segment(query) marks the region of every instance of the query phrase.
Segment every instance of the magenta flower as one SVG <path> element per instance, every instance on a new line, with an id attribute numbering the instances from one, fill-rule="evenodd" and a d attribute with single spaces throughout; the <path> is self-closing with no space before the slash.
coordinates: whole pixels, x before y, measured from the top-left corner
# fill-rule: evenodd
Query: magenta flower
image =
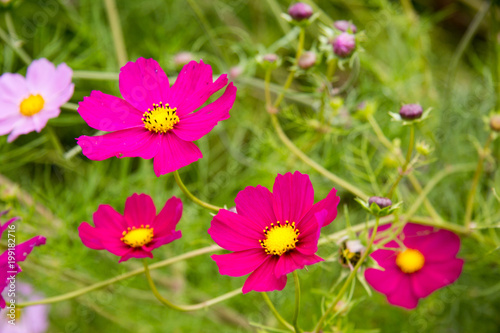
<path id="1" fill-rule="evenodd" d="M 332 42 L 334 52 L 336 55 L 342 58 L 349 56 L 354 50 L 356 46 L 356 43 L 355 36 L 349 33 L 345 32 L 344 32 L 337 36 L 333 43 Z"/>
<path id="2" fill-rule="evenodd" d="M 316 253 L 321 228 L 329 224 L 335 219 L 340 198 L 336 194 L 336 190 L 332 189 L 326 198 L 314 204 L 314 191 L 308 176 L 298 172 L 276 176 L 272 194 L 267 188 L 259 186 L 255 187 L 250 186 L 239 192 L 235 200 L 237 214 L 223 208 L 213 219 L 208 232 L 217 244 L 233 253 L 211 256 L 218 266 L 220 274 L 232 276 L 242 276 L 251 273 L 243 287 L 243 294 L 253 290 L 260 292 L 281 290 L 285 287 L 288 273 L 323 260 Z"/>
<path id="3" fill-rule="evenodd" d="M 461 273 L 464 260 L 456 258 L 460 245 L 460 238 L 450 231 L 411 223 L 407 223 L 398 238 L 405 247 L 398 251 L 386 249 L 380 249 L 373 252 L 371 256 L 384 270 L 370 268 L 365 271 L 365 277 L 368 283 L 376 290 L 386 295 L 389 303 L 409 309 L 415 308 L 420 298 L 425 298 L 433 292 L 456 281 Z M 390 241 L 384 246 L 388 248 L 401 248 L 396 241 Z M 390 227 L 389 225 L 378 229 L 381 231 Z"/>
<path id="4" fill-rule="evenodd" d="M 0 238 L 5 231 L 9 228 L 8 234 L 13 236 L 7 238 L 8 249 L 0 255 L 0 293 L 11 284 L 15 282 L 16 275 L 22 271 L 18 263 L 24 261 L 31 252 L 35 246 L 45 245 L 46 240 L 44 236 L 36 236 L 25 242 L 17 244 L 13 241 L 17 241 L 17 232 L 15 227 L 12 223 L 20 218 L 16 217 L 6 222 L 4 225 L 0 225 Z M 0 294 L 0 308 L 6 308 L 6 301 Z M 7 213 L 5 210 L 4 212 L 0 212 L 0 216 L 1 216 Z M 15 245 L 11 247 L 10 244 Z"/>
<path id="5" fill-rule="evenodd" d="M 0 78 L 0 136 L 9 133 L 8 142 L 14 141 L 19 135 L 26 134 L 35 130 L 39 133 L 45 126 L 49 119 L 56 117 L 60 114 L 60 107 L 70 99 L 73 94 L 74 86 L 71 82 L 72 76 L 72 71 L 67 65 L 63 63 L 56 67 L 46 59 L 34 60 L 28 67 L 26 77 L 16 73 L 5 73 Z"/>
<path id="6" fill-rule="evenodd" d="M 130 62 L 121 68 L 119 79 L 120 91 L 124 99 L 105 94 L 99 91 L 94 91 L 79 104 L 78 112 L 89 126 L 99 130 L 114 132 L 101 136 L 81 136 L 76 140 L 82 149 L 84 155 L 93 160 L 102 160 L 112 157 L 141 157 L 145 159 L 154 158 L 154 171 L 157 176 L 172 172 L 202 158 L 202 153 L 193 142 L 210 132 L 217 123 L 230 117 L 229 112 L 233 105 L 237 89 L 230 83 L 221 97 L 206 106 L 201 107 L 210 96 L 225 86 L 228 82 L 227 75 L 222 75 L 213 83 L 211 66 L 203 63 L 192 61 L 183 67 L 175 83 L 170 87 L 168 78 L 155 60 L 140 58 L 135 62 Z"/>
<path id="7" fill-rule="evenodd" d="M 87 222 L 83 222 L 78 228 L 80 237 L 84 245 L 95 250 L 106 250 L 120 257 L 119 263 L 132 258 L 143 258 L 148 257 L 153 258 L 152 250 L 182 237 L 181 231 L 175 231 L 176 226 L 182 215 L 182 201 L 174 196 L 168 200 L 160 213 L 156 216 L 156 209 L 151 197 L 145 194 L 134 194 L 126 199 L 124 215 L 120 214 L 108 205 L 100 205 L 98 209 L 93 216 L 95 227 L 90 226 Z"/>

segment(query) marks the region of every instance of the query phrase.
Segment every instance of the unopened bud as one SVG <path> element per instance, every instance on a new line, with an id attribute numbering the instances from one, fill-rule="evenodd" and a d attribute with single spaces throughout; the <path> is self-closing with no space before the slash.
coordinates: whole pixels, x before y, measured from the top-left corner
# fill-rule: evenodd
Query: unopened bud
<path id="1" fill-rule="evenodd" d="M 265 61 L 272 63 L 276 62 L 278 60 L 278 56 L 275 54 L 267 54 L 265 55 L 261 58 Z"/>
<path id="2" fill-rule="evenodd" d="M 344 20 L 339 20 L 334 22 L 334 27 L 339 30 L 343 32 L 348 32 L 355 33 L 357 32 L 357 28 L 355 25 L 348 21 Z"/>
<path id="3" fill-rule="evenodd" d="M 313 12 L 313 11 L 312 7 L 304 3 L 300 2 L 298 2 L 289 7 L 288 12 L 288 13 L 293 19 L 297 21 L 301 21 L 305 19 L 307 19 L 312 16 Z"/>
<path id="4" fill-rule="evenodd" d="M 354 35 L 345 32 L 336 37 L 338 38 L 336 38 L 332 43 L 334 52 L 336 55 L 343 58 L 349 56 L 354 50 L 356 46 L 356 43 Z"/>
<path id="5" fill-rule="evenodd" d="M 180 52 L 174 55 L 174 62 L 175 66 L 180 67 L 184 66 L 185 65 L 191 61 L 194 60 L 194 55 L 193 57 L 192 53 L 185 51 L 181 52 Z"/>
<path id="6" fill-rule="evenodd" d="M 376 204 L 381 208 L 383 208 L 388 207 L 392 205 L 392 201 L 390 199 L 383 197 L 373 196 L 369 198 L 368 203 L 370 206 L 374 203 Z"/>
<path id="7" fill-rule="evenodd" d="M 406 104 L 401 107 L 399 114 L 400 115 L 402 119 L 408 120 L 417 119 L 421 117 L 423 113 L 423 111 L 422 107 L 418 104 Z"/>
<path id="8" fill-rule="evenodd" d="M 492 115 L 490 119 L 490 127 L 493 131 L 500 132 L 500 114 L 494 114 L 496 115 Z"/>
<path id="9" fill-rule="evenodd" d="M 313 66 L 316 62 L 316 53 L 311 51 L 305 51 L 300 57 L 298 61 L 298 66 L 303 69 L 307 69 Z"/>
<path id="10" fill-rule="evenodd" d="M 243 68 L 240 66 L 234 66 L 229 69 L 229 75 L 228 75 L 230 79 L 235 79 L 239 77 L 243 72 Z"/>

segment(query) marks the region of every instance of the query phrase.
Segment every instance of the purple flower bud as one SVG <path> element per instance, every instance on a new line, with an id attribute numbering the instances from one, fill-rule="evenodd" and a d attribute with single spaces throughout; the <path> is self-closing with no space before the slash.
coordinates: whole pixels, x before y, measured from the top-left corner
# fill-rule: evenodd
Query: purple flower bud
<path id="1" fill-rule="evenodd" d="M 174 59 L 173 59 L 175 66 L 180 67 L 184 66 L 185 65 L 191 61 L 194 60 L 194 56 L 189 52 L 185 51 L 183 51 L 174 55 Z"/>
<path id="2" fill-rule="evenodd" d="M 401 107 L 399 113 L 401 117 L 402 118 L 408 120 L 417 119 L 421 117 L 423 112 L 423 111 L 422 107 L 418 104 L 406 104 Z"/>
<path id="3" fill-rule="evenodd" d="M 369 206 L 371 206 L 372 203 L 376 203 L 380 208 L 383 208 L 388 207 L 392 205 L 392 201 L 389 199 L 384 197 L 380 197 L 374 196 L 372 197 L 370 197 L 368 201 Z"/>
<path id="4" fill-rule="evenodd" d="M 337 29 L 343 32 L 349 32 L 356 33 L 357 31 L 357 27 L 353 24 L 350 22 L 346 20 L 337 20 L 339 21 L 335 21 L 334 26 Z"/>
<path id="5" fill-rule="evenodd" d="M 490 122 L 490 127 L 493 131 L 500 132 L 500 114 L 496 114 L 492 116 L 491 115 Z"/>
<path id="6" fill-rule="evenodd" d="M 299 2 L 289 7 L 288 12 L 288 13 L 294 20 L 299 21 L 304 20 L 302 19 L 307 19 L 313 14 L 313 10 L 312 7 L 304 3 L 300 2 Z"/>
<path id="7" fill-rule="evenodd" d="M 356 43 L 354 35 L 345 32 L 341 34 L 333 41 L 333 47 L 334 53 L 338 56 L 343 58 L 348 56 L 352 53 L 356 46 Z"/>
<path id="8" fill-rule="evenodd" d="M 278 60 L 278 56 L 275 54 L 268 54 L 264 55 L 262 59 L 265 61 L 270 62 L 272 63 L 277 61 Z"/>
<path id="9" fill-rule="evenodd" d="M 235 66 L 230 68 L 228 77 L 231 79 L 235 79 L 239 77 L 243 72 L 243 68 L 240 66 Z"/>
<path id="10" fill-rule="evenodd" d="M 307 69 L 313 66 L 316 62 L 316 55 L 314 52 L 310 51 L 305 51 L 300 57 L 298 61 L 298 66 L 303 69 Z"/>

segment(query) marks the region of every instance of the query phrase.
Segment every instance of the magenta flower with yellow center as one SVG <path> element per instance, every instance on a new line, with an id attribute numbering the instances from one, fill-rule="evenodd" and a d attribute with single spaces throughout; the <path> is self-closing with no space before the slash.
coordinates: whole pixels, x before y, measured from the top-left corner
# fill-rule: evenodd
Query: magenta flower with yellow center
<path id="1" fill-rule="evenodd" d="M 168 200 L 160 213 L 156 216 L 156 209 L 151 197 L 145 194 L 134 194 L 126 199 L 124 214 L 120 214 L 109 205 L 100 205 L 98 209 L 93 216 L 95 227 L 90 226 L 87 222 L 83 222 L 78 228 L 80 237 L 84 245 L 92 249 L 99 250 L 105 249 L 114 254 L 121 257 L 119 262 L 125 261 L 131 258 L 143 258 L 148 257 L 153 258 L 152 250 L 181 238 L 181 231 L 175 231 L 176 226 L 182 215 L 182 201 L 174 196 Z"/>
<path id="2" fill-rule="evenodd" d="M 373 252 L 371 256 L 383 270 L 370 268 L 365 271 L 365 277 L 368 283 L 376 290 L 386 295 L 389 303 L 409 309 L 415 308 L 418 304 L 419 299 L 426 297 L 435 291 L 456 281 L 462 272 L 463 260 L 456 257 L 460 247 L 460 238 L 450 231 L 411 223 L 407 223 L 403 229 L 402 233 L 398 235 L 398 242 L 390 241 L 384 246 L 391 249 L 380 249 Z M 390 229 L 390 225 L 379 228 L 379 232 Z M 403 247 L 398 244 L 399 241 Z"/>
<path id="3" fill-rule="evenodd" d="M 94 91 L 79 104 L 78 112 L 90 127 L 111 133 L 96 137 L 84 136 L 77 137 L 77 142 L 82 148 L 83 154 L 92 160 L 102 160 L 112 157 L 140 157 L 146 159 L 154 158 L 154 171 L 157 176 L 172 172 L 200 159 L 202 154 L 198 147 L 193 143 L 211 131 L 218 122 L 230 118 L 229 111 L 234 104 L 237 88 L 231 83 L 227 84 L 227 74 L 221 75 L 214 83 L 211 66 L 204 63 L 192 61 L 183 67 L 174 84 L 170 86 L 168 78 L 157 62 L 152 59 L 139 58 L 136 62 L 130 62 L 120 69 L 119 86 L 123 99 L 105 94 L 99 91 Z M 202 106 L 212 95 L 227 85 L 225 91 L 220 97 L 210 104 Z"/>
<path id="4" fill-rule="evenodd" d="M 46 125 L 49 119 L 56 117 L 60 114 L 60 107 L 70 99 L 73 94 L 74 86 L 71 82 L 72 78 L 72 71 L 66 64 L 62 63 L 56 67 L 46 59 L 39 59 L 32 62 L 27 69 L 26 77 L 16 73 L 4 73 L 0 78 L 0 135 L 5 135 L 9 133 L 8 142 L 12 142 L 20 135 L 29 133 L 33 131 L 40 132 Z"/>
<path id="5" fill-rule="evenodd" d="M 232 276 L 241 276 L 250 274 L 243 287 L 243 293 L 254 291 L 263 292 L 283 289 L 287 281 L 287 274 L 324 260 L 316 255 L 321 228 L 329 224 L 335 219 L 340 198 L 336 194 L 336 190 L 332 189 L 326 198 L 314 204 L 314 191 L 308 175 L 297 172 L 276 176 L 272 194 L 267 188 L 259 186 L 255 187 L 250 186 L 239 192 L 235 200 L 236 213 L 222 208 L 213 219 L 208 232 L 218 245 L 232 253 L 211 256 L 218 266 L 220 274 Z"/>

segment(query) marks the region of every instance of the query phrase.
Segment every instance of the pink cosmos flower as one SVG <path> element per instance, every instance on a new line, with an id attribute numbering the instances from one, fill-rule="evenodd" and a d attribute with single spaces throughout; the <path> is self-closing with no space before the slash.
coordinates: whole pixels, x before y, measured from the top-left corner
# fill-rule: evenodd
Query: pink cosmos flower
<path id="1" fill-rule="evenodd" d="M 201 107 L 210 96 L 225 86 L 228 82 L 227 75 L 221 75 L 214 83 L 211 66 L 200 62 L 191 61 L 183 67 L 175 83 L 170 87 L 168 78 L 155 60 L 140 58 L 135 62 L 130 62 L 121 68 L 119 79 L 120 91 L 124 99 L 105 94 L 99 91 L 94 91 L 80 103 L 78 111 L 89 126 L 99 130 L 113 132 L 105 135 L 93 137 L 81 136 L 76 140 L 82 149 L 84 155 L 93 160 L 102 160 L 112 157 L 141 157 L 145 159 L 154 158 L 154 171 L 157 176 L 172 172 L 201 158 L 202 154 L 194 142 L 210 132 L 217 123 L 230 117 L 229 112 L 233 105 L 237 89 L 230 83 L 221 97 L 206 106 Z"/>
<path id="2" fill-rule="evenodd" d="M 371 256 L 384 270 L 370 268 L 365 271 L 365 277 L 368 283 L 376 290 L 386 295 L 389 303 L 409 309 L 415 308 L 420 298 L 425 298 L 433 292 L 456 281 L 461 273 L 464 260 L 456 258 L 460 245 L 460 238 L 450 231 L 411 223 L 407 223 L 401 234 L 397 236 L 405 247 L 397 251 L 386 249 L 380 249 L 373 252 Z M 384 246 L 388 248 L 401 248 L 396 241 L 390 241 Z M 379 232 L 388 229 L 390 225 L 380 227 Z"/>
<path id="3" fill-rule="evenodd" d="M 145 194 L 134 194 L 126 199 L 124 215 L 120 214 L 108 205 L 100 205 L 98 209 L 93 216 L 95 227 L 90 226 L 87 222 L 83 222 L 78 228 L 80 237 L 84 245 L 95 250 L 106 250 L 120 257 L 119 263 L 132 258 L 143 258 L 148 257 L 153 258 L 152 250 L 182 237 L 181 231 L 175 231 L 176 226 L 182 216 L 182 201 L 174 196 L 168 200 L 160 213 L 156 216 L 156 209 L 151 197 Z"/>
<path id="4" fill-rule="evenodd" d="M 19 135 L 26 134 L 35 130 L 39 132 L 43 129 L 49 119 L 56 117 L 60 114 L 60 107 L 70 99 L 73 94 L 74 86 L 71 82 L 72 76 L 72 71 L 67 65 L 63 63 L 56 67 L 46 59 L 34 60 L 28 67 L 26 77 L 16 73 L 5 73 L 0 78 L 0 136 L 9 133 L 8 142 L 14 141 Z"/>
<path id="5" fill-rule="evenodd" d="M 18 263 L 24 261 L 31 252 L 35 246 L 45 245 L 46 240 L 44 236 L 35 236 L 29 240 L 8 248 L 5 252 L 0 255 L 0 293 L 16 279 L 16 275 L 22 271 Z M 8 233 L 16 237 L 15 225 L 10 225 L 15 221 L 20 219 L 16 217 L 6 222 L 4 225 L 0 225 L 0 237 L 8 229 L 12 232 Z M 6 308 L 6 300 L 0 295 L 0 308 Z M 17 240 L 17 238 L 9 237 L 8 244 L 14 244 L 10 240 Z M 1 216 L 7 213 L 5 210 L 4 212 L 0 212 L 0 216 Z"/>
<path id="6" fill-rule="evenodd" d="M 335 219 L 340 198 L 336 194 L 336 190 L 332 189 L 326 198 L 314 204 L 314 191 L 308 175 L 297 172 L 276 176 L 272 194 L 267 188 L 259 186 L 255 187 L 250 186 L 239 192 L 235 200 L 237 213 L 222 209 L 213 219 L 208 232 L 217 244 L 233 253 L 211 256 L 218 266 L 220 274 L 232 276 L 241 276 L 251 273 L 243 287 L 243 294 L 253 290 L 260 292 L 281 290 L 285 287 L 288 273 L 324 260 L 315 254 L 321 228 L 329 224 Z"/>

